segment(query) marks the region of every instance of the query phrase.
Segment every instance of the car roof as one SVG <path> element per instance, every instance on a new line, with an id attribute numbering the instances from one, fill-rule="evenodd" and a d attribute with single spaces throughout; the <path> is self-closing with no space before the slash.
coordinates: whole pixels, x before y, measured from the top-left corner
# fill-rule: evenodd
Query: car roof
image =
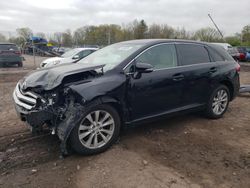
<path id="1" fill-rule="evenodd" d="M 4 42 L 0 42 L 0 45 L 17 45 L 13 43 Z"/>
<path id="2" fill-rule="evenodd" d="M 89 48 L 75 48 L 73 49 L 86 50 L 98 50 L 98 48 L 91 48 L 87 47 Z"/>
<path id="3" fill-rule="evenodd" d="M 137 44 L 148 45 L 152 45 L 160 43 L 166 43 L 170 42 L 169 43 L 173 42 L 180 43 L 178 42 L 183 43 L 187 43 L 204 44 L 209 44 L 209 43 L 197 41 L 192 40 L 176 39 L 140 39 L 136 40 L 130 40 L 121 42 L 119 43 L 127 44 L 125 43 L 130 44 L 132 43 Z"/>

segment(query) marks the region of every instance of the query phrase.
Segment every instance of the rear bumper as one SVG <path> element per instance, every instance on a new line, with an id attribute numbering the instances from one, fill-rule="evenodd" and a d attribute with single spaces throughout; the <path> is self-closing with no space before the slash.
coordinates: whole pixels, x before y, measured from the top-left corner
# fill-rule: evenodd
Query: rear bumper
<path id="1" fill-rule="evenodd" d="M 5 63 L 9 63 L 7 64 L 12 63 L 14 64 L 22 62 L 22 57 L 8 57 L 10 58 L 6 57 L 0 57 L 0 64 Z"/>
<path id="2" fill-rule="evenodd" d="M 231 96 L 231 100 L 233 100 L 239 93 L 240 85 L 240 81 L 239 74 L 237 74 L 234 79 L 233 82 L 233 87 L 234 87 L 233 91 L 233 95 Z"/>

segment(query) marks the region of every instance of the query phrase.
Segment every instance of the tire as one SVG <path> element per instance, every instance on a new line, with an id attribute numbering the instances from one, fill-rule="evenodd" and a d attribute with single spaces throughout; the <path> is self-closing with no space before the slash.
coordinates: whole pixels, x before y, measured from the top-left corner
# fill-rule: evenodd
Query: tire
<path id="1" fill-rule="evenodd" d="M 221 118 L 223 115 L 227 110 L 229 104 L 230 98 L 230 93 L 228 87 L 225 86 L 225 85 L 221 85 L 217 87 L 212 93 L 207 104 L 206 110 L 206 114 L 208 118 L 215 119 Z M 220 94 L 219 92 L 221 92 L 221 96 Z"/>
<path id="2" fill-rule="evenodd" d="M 111 145 L 117 141 L 119 135 L 120 129 L 121 124 L 119 115 L 117 111 L 111 106 L 106 104 L 101 104 L 99 105 L 87 107 L 86 111 L 82 115 L 82 119 L 79 124 L 75 126 L 70 135 L 70 144 L 73 150 L 80 154 L 86 155 L 90 155 L 97 154 L 103 152 L 108 149 Z M 100 114 L 97 116 L 95 115 Z"/>

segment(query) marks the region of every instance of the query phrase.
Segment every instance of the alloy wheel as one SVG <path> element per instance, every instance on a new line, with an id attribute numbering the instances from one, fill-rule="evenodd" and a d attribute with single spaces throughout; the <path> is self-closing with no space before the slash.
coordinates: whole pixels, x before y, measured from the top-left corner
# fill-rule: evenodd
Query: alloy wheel
<path id="1" fill-rule="evenodd" d="M 212 105 L 212 109 L 214 114 L 219 115 L 223 114 L 226 109 L 226 108 L 228 104 L 228 92 L 227 94 L 226 90 L 222 89 L 220 91 L 219 89 L 213 99 Z"/>
<path id="2" fill-rule="evenodd" d="M 113 118 L 109 112 L 102 110 L 97 110 L 91 112 L 85 116 L 85 117 L 81 122 L 78 131 L 78 136 L 80 141 L 83 145 L 84 146 L 90 149 L 95 149 L 99 148 L 103 146 L 108 142 L 109 142 L 112 137 L 114 133 L 115 123 Z"/>

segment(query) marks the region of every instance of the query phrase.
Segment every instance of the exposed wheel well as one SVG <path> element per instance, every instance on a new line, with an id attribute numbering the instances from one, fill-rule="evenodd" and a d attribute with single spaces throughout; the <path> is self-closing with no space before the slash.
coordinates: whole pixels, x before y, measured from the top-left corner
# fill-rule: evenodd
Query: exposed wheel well
<path id="1" fill-rule="evenodd" d="M 230 100 L 234 99 L 233 98 L 234 89 L 233 85 L 230 81 L 224 80 L 225 81 L 221 81 L 220 83 L 228 87 L 230 94 Z"/>
<path id="2" fill-rule="evenodd" d="M 118 103 L 114 102 L 107 102 L 103 103 L 106 104 L 111 105 L 114 109 L 115 107 L 115 109 L 118 113 L 120 117 L 121 123 L 122 126 L 123 124 L 123 119 L 124 121 L 123 113 L 124 115 L 122 108 Z"/>

